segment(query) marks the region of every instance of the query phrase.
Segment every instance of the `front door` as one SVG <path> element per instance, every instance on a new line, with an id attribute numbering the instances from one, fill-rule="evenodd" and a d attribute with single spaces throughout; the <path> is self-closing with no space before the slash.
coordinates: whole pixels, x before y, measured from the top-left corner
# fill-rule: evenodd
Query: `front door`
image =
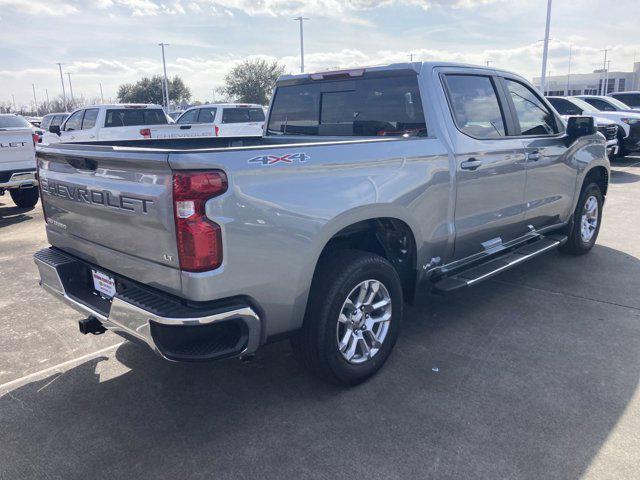
<path id="1" fill-rule="evenodd" d="M 456 201 L 454 221 L 456 234 L 454 252 L 454 261 L 500 249 L 504 244 L 521 237 L 528 232 L 524 217 L 524 196 L 526 180 L 524 147 L 520 138 L 509 137 L 509 124 L 505 116 L 508 111 L 500 100 L 503 96 L 496 78 L 484 71 L 471 74 L 465 73 L 445 73 L 444 77 L 448 100 L 457 132 L 451 132 L 456 154 Z"/>
<path id="2" fill-rule="evenodd" d="M 574 191 L 576 187 L 576 169 L 568 152 L 563 126 L 544 100 L 529 86 L 516 79 L 507 77 L 502 80 L 513 106 L 514 120 L 525 149 L 527 178 L 525 195 L 526 205 L 525 220 L 537 230 L 556 225 L 566 220 L 571 211 Z"/>

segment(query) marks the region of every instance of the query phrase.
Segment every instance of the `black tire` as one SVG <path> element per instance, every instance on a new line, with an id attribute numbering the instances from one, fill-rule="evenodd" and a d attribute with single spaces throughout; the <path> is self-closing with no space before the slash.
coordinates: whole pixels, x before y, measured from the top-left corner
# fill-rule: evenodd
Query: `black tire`
<path id="1" fill-rule="evenodd" d="M 582 255 L 587 253 L 593 248 L 600 230 L 602 216 L 603 198 L 600 187 L 595 183 L 589 183 L 582 189 L 581 194 L 574 213 L 571 228 L 568 234 L 568 240 L 560 249 L 562 252 L 574 255 Z M 597 202 L 597 223 L 591 237 L 588 241 L 583 238 L 582 229 L 582 219 L 587 201 L 593 197 Z"/>
<path id="2" fill-rule="evenodd" d="M 629 152 L 625 146 L 624 143 L 624 139 L 622 135 L 618 133 L 618 150 L 616 156 L 616 157 L 621 159 L 625 157 L 629 154 Z"/>
<path id="3" fill-rule="evenodd" d="M 9 190 L 12 199 L 15 204 L 20 208 L 33 208 L 36 204 L 38 200 L 39 196 L 39 192 L 37 187 L 32 187 L 28 188 L 13 189 Z"/>
<path id="4" fill-rule="evenodd" d="M 355 385 L 369 378 L 381 368 L 390 354 L 396 341 L 403 313 L 403 303 L 402 286 L 398 274 L 390 262 L 376 254 L 352 250 L 345 250 L 322 257 L 313 281 L 302 330 L 290 340 L 296 357 L 313 373 L 323 379 L 340 385 Z M 375 280 L 383 285 L 391 300 L 391 318 L 388 324 L 388 330 L 376 354 L 358 364 L 350 363 L 339 350 L 337 338 L 340 330 L 338 319 L 348 296 L 362 283 L 368 280 Z"/>

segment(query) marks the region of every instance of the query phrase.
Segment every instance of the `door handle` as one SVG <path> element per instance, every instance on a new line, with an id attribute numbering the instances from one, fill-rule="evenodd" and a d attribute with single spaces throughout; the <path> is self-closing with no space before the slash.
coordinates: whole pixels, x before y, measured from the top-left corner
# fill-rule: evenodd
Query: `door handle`
<path id="1" fill-rule="evenodd" d="M 536 151 L 531 152 L 527 155 L 527 159 L 533 161 L 537 161 L 541 159 L 542 157 L 539 151 L 538 150 L 534 150 Z"/>
<path id="2" fill-rule="evenodd" d="M 482 161 L 474 158 L 471 158 L 461 163 L 460 166 L 461 169 L 474 171 L 482 165 Z"/>

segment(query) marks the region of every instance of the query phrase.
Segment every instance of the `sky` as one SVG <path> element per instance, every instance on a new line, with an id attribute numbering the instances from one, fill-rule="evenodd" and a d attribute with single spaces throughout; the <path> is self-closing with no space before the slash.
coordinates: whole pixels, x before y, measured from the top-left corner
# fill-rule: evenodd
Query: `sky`
<path id="1" fill-rule="evenodd" d="M 540 74 L 547 0 L 55 0 L 0 0 L 0 102 L 10 101 L 13 93 L 18 107 L 32 104 L 34 83 L 38 102 L 45 99 L 45 88 L 51 98 L 61 94 L 60 78 L 56 62 L 62 62 L 65 74 L 70 73 L 74 93 L 90 99 L 99 97 L 101 82 L 105 100 L 115 99 L 119 84 L 162 72 L 160 42 L 165 42 L 168 75 L 180 75 L 190 88 L 195 100 L 211 100 L 231 66 L 248 57 L 274 59 L 284 64 L 287 72 L 299 72 L 299 29 L 293 18 L 302 15 L 309 18 L 305 25 L 305 64 L 308 71 L 409 61 L 410 53 L 416 61 L 438 60 L 485 64 L 517 72 L 530 79 Z M 553 0 L 549 69 L 552 75 L 566 74 L 569 64 L 569 49 L 572 48 L 571 72 L 586 73 L 602 67 L 605 48 L 610 49 L 611 71 L 630 71 L 635 57 L 640 62 L 640 0 Z"/>

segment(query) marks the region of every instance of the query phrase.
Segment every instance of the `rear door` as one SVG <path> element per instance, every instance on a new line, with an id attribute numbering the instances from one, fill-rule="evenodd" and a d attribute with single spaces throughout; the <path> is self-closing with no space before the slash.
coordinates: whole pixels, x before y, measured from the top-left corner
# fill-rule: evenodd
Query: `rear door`
<path id="1" fill-rule="evenodd" d="M 509 136 L 513 126 L 498 79 L 485 70 L 461 69 L 444 70 L 441 76 L 444 84 L 455 128 L 450 132 L 454 146 L 456 168 L 455 249 L 454 254 L 455 260 L 494 251 L 526 234 L 527 228 L 524 219 L 524 194 L 526 182 L 524 148 L 521 140 Z"/>
<path id="2" fill-rule="evenodd" d="M 219 126 L 219 136 L 231 137 L 242 136 L 261 136 L 265 117 L 264 112 L 262 108 L 237 107 L 225 107 L 222 111 L 221 123 Z"/>
<path id="3" fill-rule="evenodd" d="M 577 173 L 573 158 L 569 155 L 564 132 L 564 126 L 544 99 L 528 85 L 518 78 L 505 76 L 501 79 L 511 105 L 516 129 L 514 133 L 523 143 L 526 156 L 526 221 L 536 229 L 543 229 L 560 223 L 565 220 L 572 206 Z"/>

